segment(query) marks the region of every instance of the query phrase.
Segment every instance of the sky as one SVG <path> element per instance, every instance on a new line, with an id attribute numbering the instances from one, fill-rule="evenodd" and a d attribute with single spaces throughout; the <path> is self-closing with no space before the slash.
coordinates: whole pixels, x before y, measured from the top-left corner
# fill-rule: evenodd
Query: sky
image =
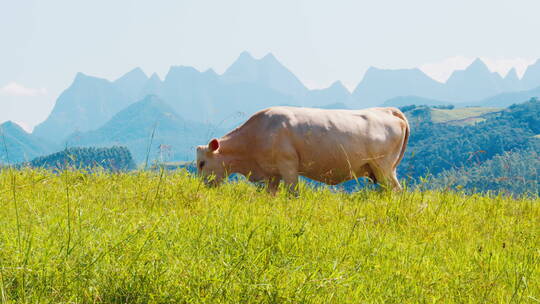
<path id="1" fill-rule="evenodd" d="M 340 79 L 351 91 L 360 81 L 369 66 L 390 69 L 419 67 L 435 79 L 445 81 L 453 70 L 464 68 L 477 57 L 484 59 L 491 70 L 504 74 L 512 67 L 518 67 L 518 74 L 523 72 L 526 66 L 540 57 L 540 42 L 538 38 L 540 1 L 536 0 L 473 0 L 436 1 L 432 0 L 380 0 L 376 1 L 352 0 L 273 0 L 269 1 L 247 0 L 169 0 L 131 0 L 46 0 L 0 0 L 0 121 L 13 120 L 29 130 L 48 116 L 58 95 L 71 84 L 77 72 L 114 80 L 135 67 L 140 67 L 149 75 L 154 72 L 163 77 L 171 65 L 189 65 L 201 70 L 212 68 L 221 74 L 244 50 L 259 58 L 271 52 L 310 88 L 323 88 Z"/>

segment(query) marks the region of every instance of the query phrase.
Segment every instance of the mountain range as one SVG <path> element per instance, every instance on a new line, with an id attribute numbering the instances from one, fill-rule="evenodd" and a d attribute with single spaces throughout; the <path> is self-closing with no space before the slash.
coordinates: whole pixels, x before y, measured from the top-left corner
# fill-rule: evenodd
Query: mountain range
<path id="1" fill-rule="evenodd" d="M 34 132 L 37 136 L 58 142 L 75 131 L 83 132 L 93 130 L 102 125 L 122 109 L 150 94 L 158 96 L 181 116 L 189 118 L 194 121 L 216 124 L 229 128 L 239 123 L 242 119 L 260 109 L 275 105 L 312 106 L 323 107 L 334 104 L 343 104 L 348 108 L 362 108 L 381 105 L 386 101 L 397 97 L 410 96 L 461 105 L 476 104 L 480 101 L 503 93 L 530 90 L 540 86 L 540 60 L 528 67 L 522 79 L 518 78 L 514 68 L 503 78 L 497 73 L 491 72 L 481 60 L 477 59 L 467 69 L 454 71 L 446 83 L 437 82 L 418 69 L 385 70 L 372 67 L 367 70 L 363 79 L 351 94 L 338 80 L 327 89 L 308 90 L 297 77 L 277 60 L 271 53 L 258 60 L 244 51 L 233 64 L 220 76 L 211 69 L 203 72 L 189 66 L 172 66 L 163 81 L 154 73 L 150 78 L 138 67 L 113 82 L 78 73 L 71 86 L 60 95 L 48 119 L 36 127 Z"/>
<path id="2" fill-rule="evenodd" d="M 363 79 L 352 93 L 353 103 L 357 106 L 376 106 L 397 97 L 410 96 L 433 100 L 437 100 L 464 106 L 476 103 L 481 100 L 488 99 L 502 93 L 518 91 L 528 91 L 540 87 L 540 60 L 529 66 L 521 79 L 518 78 L 515 69 L 511 69 L 504 78 L 495 72 L 491 72 L 482 60 L 477 59 L 464 70 L 455 70 L 444 84 L 434 80 L 418 69 L 385 70 L 374 68 L 369 68 Z M 509 103 L 520 102 L 525 100 L 515 100 Z"/>
<path id="3" fill-rule="evenodd" d="M 504 106 L 525 101 L 532 97 L 540 95 L 540 60 L 529 66 L 520 80 L 513 69 L 504 77 L 490 71 L 482 60 L 478 59 L 465 69 L 455 71 L 445 83 L 435 81 L 419 69 L 386 70 L 370 67 L 356 88 L 350 93 L 339 80 L 326 89 L 310 90 L 271 53 L 257 60 L 247 52 L 242 52 L 238 58 L 222 75 L 212 70 L 200 71 L 190 66 L 172 66 L 162 80 L 156 73 L 149 77 L 138 67 L 113 81 L 78 73 L 69 87 L 59 96 L 49 117 L 35 128 L 32 135 L 18 129 L 11 123 L 5 127 L 12 138 L 21 138 L 19 145 L 12 151 L 21 159 L 39 154 L 43 151 L 68 145 L 97 145 L 124 144 L 131 148 L 136 161 L 140 162 L 145 156 L 156 152 L 156 146 L 148 148 L 148 139 L 154 127 L 156 144 L 173 146 L 172 159 L 177 160 L 191 160 L 193 146 L 207 142 L 209 130 L 218 130 L 215 135 L 220 135 L 239 124 L 256 111 L 271 106 L 282 105 L 356 109 L 382 105 L 402 106 L 409 104 L 475 106 Z"/>
<path id="4" fill-rule="evenodd" d="M 154 95 L 149 95 L 142 100 L 132 104 L 115 115 L 106 123 L 94 131 L 76 132 L 70 135 L 63 144 L 63 146 L 98 147 L 123 146 L 128 147 L 137 163 L 145 162 L 147 158 L 153 160 L 160 158 L 178 160 L 190 160 L 195 152 L 195 146 L 206 143 L 213 137 L 221 136 L 224 132 L 209 125 L 184 119 L 177 114 L 170 106 Z"/>
<path id="5" fill-rule="evenodd" d="M 14 122 L 9 121 L 0 125 L 0 163 L 16 163 L 28 161 L 34 158 L 51 152 L 55 149 L 54 145 L 34 135 L 27 132 Z"/>

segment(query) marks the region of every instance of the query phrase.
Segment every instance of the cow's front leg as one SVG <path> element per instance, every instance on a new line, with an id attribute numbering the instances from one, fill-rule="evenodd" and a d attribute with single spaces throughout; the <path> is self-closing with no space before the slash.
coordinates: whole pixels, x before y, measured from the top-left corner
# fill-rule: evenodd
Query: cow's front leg
<path id="1" fill-rule="evenodd" d="M 298 189 L 298 162 L 282 162 L 278 167 L 283 180 L 288 191 L 296 196 L 300 195 L 299 194 Z"/>
<path id="2" fill-rule="evenodd" d="M 276 177 L 270 177 L 267 182 L 267 190 L 270 194 L 274 195 L 277 193 L 280 181 L 281 180 L 280 177 L 274 176 Z"/>

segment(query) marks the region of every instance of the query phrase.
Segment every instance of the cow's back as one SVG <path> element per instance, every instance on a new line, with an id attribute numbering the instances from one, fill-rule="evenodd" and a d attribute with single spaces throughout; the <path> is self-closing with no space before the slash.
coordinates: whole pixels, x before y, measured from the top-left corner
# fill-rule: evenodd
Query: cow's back
<path id="1" fill-rule="evenodd" d="M 366 110 L 331 110 L 307 108 L 283 107 L 274 107 L 262 111 L 253 116 L 251 130 L 256 133 L 251 135 L 255 156 L 262 167 L 268 169 L 275 168 L 278 162 L 284 159 L 297 158 L 299 166 L 298 170 L 301 174 L 314 179 L 331 183 L 350 179 L 351 172 L 358 171 L 372 159 L 384 157 L 388 153 L 392 153 L 397 149 L 401 149 L 403 134 L 402 121 L 392 113 L 396 109 L 388 108 L 374 108 Z M 321 177 L 328 176 L 329 181 Z"/>

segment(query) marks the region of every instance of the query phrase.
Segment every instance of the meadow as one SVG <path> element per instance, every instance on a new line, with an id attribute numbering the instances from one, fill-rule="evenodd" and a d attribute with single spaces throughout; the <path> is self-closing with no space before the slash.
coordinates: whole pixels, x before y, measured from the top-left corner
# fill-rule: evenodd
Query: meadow
<path id="1" fill-rule="evenodd" d="M 489 107 L 463 107 L 465 108 L 443 109 L 439 109 L 435 108 L 431 109 L 431 118 L 433 122 L 438 123 L 449 123 L 462 126 L 467 125 L 473 125 L 479 122 L 487 120 L 481 116 L 486 114 L 498 112 L 502 110 L 501 108 Z"/>
<path id="2" fill-rule="evenodd" d="M 467 195 L 458 192 L 409 190 L 398 193 L 364 190 L 351 194 L 301 186 L 301 197 L 292 197 L 282 190 L 275 196 L 244 182 L 226 184 L 217 188 L 205 188 L 198 179 L 191 177 L 184 171 L 119 173 L 68 171 L 57 174 L 40 170 L 5 170 L 0 171 L 0 303 L 374 303 L 407 303 L 430 302 L 458 303 L 540 303 L 540 200 L 536 198 L 511 198 L 503 196 Z"/>

